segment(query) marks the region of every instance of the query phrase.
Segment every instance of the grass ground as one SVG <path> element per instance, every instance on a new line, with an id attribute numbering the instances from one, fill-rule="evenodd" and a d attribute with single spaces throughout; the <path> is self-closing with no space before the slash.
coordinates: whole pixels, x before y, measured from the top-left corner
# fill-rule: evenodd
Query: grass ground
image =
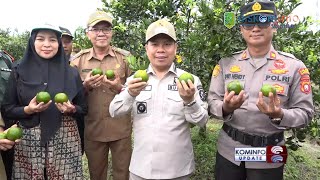
<path id="1" fill-rule="evenodd" d="M 207 125 L 207 129 L 206 133 L 199 132 L 199 128 L 196 127 L 192 129 L 192 138 L 194 149 L 196 165 L 196 170 L 194 174 L 191 179 L 194 180 L 214 180 L 214 170 L 216 147 L 217 137 L 222 124 L 221 122 L 217 121 L 210 120 Z M 320 180 L 320 146 L 316 145 L 307 141 L 296 151 L 289 151 L 289 154 L 287 162 L 285 166 L 284 179 L 287 180 Z M 83 160 L 83 165 L 85 180 L 89 179 L 89 172 L 87 166 L 87 161 L 84 155 Z M 109 170 L 109 180 L 112 180 L 111 173 Z"/>

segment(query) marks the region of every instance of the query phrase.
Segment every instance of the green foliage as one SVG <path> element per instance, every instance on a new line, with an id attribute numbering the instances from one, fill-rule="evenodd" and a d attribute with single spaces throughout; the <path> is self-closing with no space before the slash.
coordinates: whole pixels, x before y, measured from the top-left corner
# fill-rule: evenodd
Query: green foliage
<path id="1" fill-rule="evenodd" d="M 86 33 L 84 28 L 80 27 L 78 27 L 75 32 L 74 35 L 73 44 L 74 48 L 84 49 L 91 48 L 92 46 L 92 45 L 89 39 L 87 38 Z"/>
<path id="2" fill-rule="evenodd" d="M 145 55 L 142 57 L 136 57 L 132 55 L 131 55 L 126 58 L 129 64 L 129 67 L 132 71 L 143 70 L 147 69 L 149 64 L 147 60 L 147 56 Z"/>
<path id="3" fill-rule="evenodd" d="M 0 49 L 6 51 L 13 56 L 15 60 L 18 60 L 22 58 L 28 41 L 29 36 L 29 32 L 26 31 L 26 32 L 19 34 L 11 34 L 14 33 L 9 30 L 10 29 L 4 30 L 0 29 Z"/>

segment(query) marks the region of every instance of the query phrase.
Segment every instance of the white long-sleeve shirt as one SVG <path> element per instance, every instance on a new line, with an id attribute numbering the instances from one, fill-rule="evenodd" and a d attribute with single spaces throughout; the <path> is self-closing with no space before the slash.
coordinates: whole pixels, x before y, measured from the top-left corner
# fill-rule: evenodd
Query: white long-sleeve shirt
<path id="1" fill-rule="evenodd" d="M 167 74 L 160 80 L 156 76 L 151 66 L 146 70 L 149 76 L 148 85 L 137 97 L 132 97 L 128 92 L 127 88 L 115 97 L 111 103 L 109 110 L 112 117 L 127 113 L 132 113 L 134 138 L 134 147 L 129 170 L 134 174 L 147 179 L 169 179 L 183 176 L 191 174 L 195 169 L 194 157 L 189 124 L 190 122 L 199 126 L 204 126 L 208 118 L 207 105 L 205 102 L 204 92 L 200 81 L 198 77 L 194 76 L 194 82 L 196 89 L 195 97 L 196 103 L 189 107 L 184 105 L 177 89 L 176 82 L 177 78 L 186 71 L 176 68 L 173 63 Z M 132 76 L 128 78 L 127 82 L 133 78 Z"/>

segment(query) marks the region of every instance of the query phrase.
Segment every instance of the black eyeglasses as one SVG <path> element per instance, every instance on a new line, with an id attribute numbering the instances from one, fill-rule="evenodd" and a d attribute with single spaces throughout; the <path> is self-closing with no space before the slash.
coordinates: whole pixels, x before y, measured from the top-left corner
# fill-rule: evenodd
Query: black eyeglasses
<path id="1" fill-rule="evenodd" d="M 268 28 L 271 24 L 271 22 L 268 22 L 264 23 L 244 23 L 240 25 L 246 30 L 251 30 L 256 26 L 260 28 L 260 29 L 264 29 Z"/>
<path id="2" fill-rule="evenodd" d="M 97 34 L 101 31 L 105 34 L 109 34 L 112 30 L 112 28 L 111 27 L 103 28 L 92 28 L 94 27 L 90 28 L 89 27 L 88 31 L 91 31 L 95 33 L 96 34 Z"/>

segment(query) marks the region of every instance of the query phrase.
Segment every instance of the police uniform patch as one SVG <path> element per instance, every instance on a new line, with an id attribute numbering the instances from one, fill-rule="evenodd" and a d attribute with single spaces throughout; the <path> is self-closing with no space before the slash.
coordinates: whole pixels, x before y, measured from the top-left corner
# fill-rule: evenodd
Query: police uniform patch
<path id="1" fill-rule="evenodd" d="M 143 114 L 147 113 L 147 103 L 145 102 L 138 102 L 136 103 L 137 107 L 137 114 Z"/>
<path id="2" fill-rule="evenodd" d="M 242 61 L 244 59 L 247 59 L 247 53 L 248 52 L 244 51 L 241 57 Z"/>
<path id="3" fill-rule="evenodd" d="M 300 88 L 301 92 L 306 93 L 304 94 L 309 94 L 311 91 L 311 85 L 310 81 L 300 81 Z"/>
<path id="4" fill-rule="evenodd" d="M 275 84 L 273 85 L 276 89 L 277 94 L 279 94 L 283 95 L 285 91 L 285 90 L 284 86 L 283 86 L 279 84 Z"/>
<path id="5" fill-rule="evenodd" d="M 207 97 L 207 93 L 206 93 L 201 85 L 199 85 L 200 86 L 197 86 L 198 91 L 199 89 L 199 95 L 202 101 L 206 101 Z"/>
<path id="6" fill-rule="evenodd" d="M 274 67 L 277 69 L 284 69 L 286 65 L 284 61 L 279 59 L 277 60 L 275 60 L 274 63 Z"/>
<path id="7" fill-rule="evenodd" d="M 230 68 L 230 72 L 234 73 L 239 72 L 241 71 L 240 66 L 234 65 Z"/>
<path id="8" fill-rule="evenodd" d="M 269 69 L 269 71 L 273 74 L 285 74 L 290 71 L 287 70 L 285 69 Z"/>
<path id="9" fill-rule="evenodd" d="M 217 77 L 220 73 L 220 69 L 221 71 L 220 66 L 221 65 L 216 65 L 213 70 L 212 75 L 213 77 Z"/>
<path id="10" fill-rule="evenodd" d="M 276 58 L 276 53 L 272 51 L 270 53 L 270 58 L 272 59 Z"/>
<path id="11" fill-rule="evenodd" d="M 299 68 L 299 73 L 301 76 L 305 75 L 309 75 L 310 74 L 308 69 L 306 68 L 301 68 L 300 70 Z"/>

